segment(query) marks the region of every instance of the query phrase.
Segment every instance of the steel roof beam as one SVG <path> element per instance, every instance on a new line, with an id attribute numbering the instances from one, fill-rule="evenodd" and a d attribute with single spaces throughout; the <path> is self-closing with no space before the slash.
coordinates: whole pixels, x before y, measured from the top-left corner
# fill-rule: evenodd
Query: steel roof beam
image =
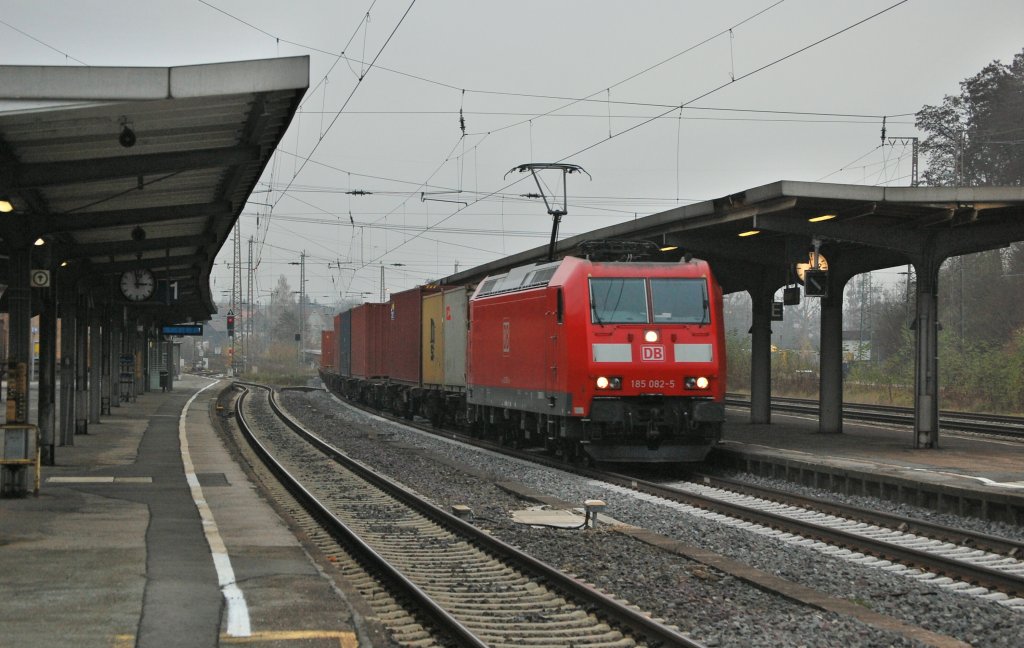
<path id="1" fill-rule="evenodd" d="M 925 236 L 915 236 L 907 230 L 889 231 L 864 227 L 863 224 L 846 224 L 841 221 L 828 221 L 817 223 L 809 223 L 802 216 L 796 217 L 779 214 L 765 214 L 754 217 L 754 229 L 851 243 L 899 251 L 908 254 L 917 251 L 921 246 L 921 241 Z"/>
<path id="2" fill-rule="evenodd" d="M 97 273 L 112 274 L 140 268 L 148 268 L 158 275 L 160 270 L 165 269 L 172 271 L 181 267 L 204 263 L 209 260 L 209 256 L 205 254 L 192 254 L 179 256 L 163 257 L 156 259 L 149 259 L 101 263 L 93 262 L 92 269 Z"/>
<path id="3" fill-rule="evenodd" d="M 0 172 L 0 183 L 9 191 L 17 191 L 34 188 L 174 172 L 205 168 L 228 166 L 260 161 L 261 146 L 242 146 L 162 153 L 99 158 L 88 160 L 26 164 Z"/>
<path id="4" fill-rule="evenodd" d="M 146 239 L 138 242 L 113 242 L 81 244 L 75 246 L 71 249 L 77 257 L 83 257 L 106 256 L 118 254 L 132 254 L 147 251 L 181 248 L 202 248 L 214 242 L 213 235 L 198 235 L 194 236 L 186 236 Z"/>
<path id="5" fill-rule="evenodd" d="M 46 217 L 50 223 L 47 231 L 52 233 L 69 232 L 148 223 L 162 221 L 170 221 L 198 217 L 226 218 L 233 214 L 231 203 L 227 200 L 218 202 L 202 203 L 99 212 L 86 212 L 70 214 L 51 214 Z"/>

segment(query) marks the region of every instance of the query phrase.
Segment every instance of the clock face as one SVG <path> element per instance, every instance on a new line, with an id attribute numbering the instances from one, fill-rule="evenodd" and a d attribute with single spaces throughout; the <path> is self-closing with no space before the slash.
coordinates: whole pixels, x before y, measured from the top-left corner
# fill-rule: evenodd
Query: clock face
<path id="1" fill-rule="evenodd" d="M 124 297 L 131 301 L 142 301 L 150 298 L 155 293 L 156 282 L 154 276 L 150 270 L 146 269 L 139 269 L 124 272 L 121 277 L 120 284 L 120 289 Z"/>

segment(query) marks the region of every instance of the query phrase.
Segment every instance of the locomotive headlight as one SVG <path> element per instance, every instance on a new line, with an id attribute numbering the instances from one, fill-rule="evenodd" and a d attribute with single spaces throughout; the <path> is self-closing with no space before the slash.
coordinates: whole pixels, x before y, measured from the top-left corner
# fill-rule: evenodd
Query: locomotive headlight
<path id="1" fill-rule="evenodd" d="M 597 378 L 596 385 L 598 389 L 607 389 L 610 383 L 607 377 L 602 376 Z"/>
<path id="2" fill-rule="evenodd" d="M 601 376 L 596 379 L 595 383 L 598 390 L 621 390 L 622 386 L 622 379 L 619 377 L 609 377 Z"/>
<path id="3" fill-rule="evenodd" d="M 708 378 L 703 376 L 699 377 L 686 377 L 684 380 L 684 385 L 686 389 L 696 389 L 703 390 L 708 389 L 710 382 Z"/>
<path id="4" fill-rule="evenodd" d="M 653 330 L 649 330 L 644 332 L 644 340 L 649 343 L 654 343 L 659 341 L 659 335 L 658 331 Z"/>

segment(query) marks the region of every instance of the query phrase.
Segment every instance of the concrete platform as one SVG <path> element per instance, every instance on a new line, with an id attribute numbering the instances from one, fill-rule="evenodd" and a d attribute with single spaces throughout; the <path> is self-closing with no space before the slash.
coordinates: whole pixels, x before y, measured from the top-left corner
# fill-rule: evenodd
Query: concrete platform
<path id="1" fill-rule="evenodd" d="M 1017 524 L 1024 524 L 1024 442 L 941 430 L 938 449 L 914 449 L 912 432 L 909 427 L 886 426 L 845 421 L 842 434 L 819 434 L 817 418 L 773 412 L 771 425 L 749 424 L 746 409 L 728 408 L 722 443 L 708 458 L 715 464 L 846 493 L 869 495 L 935 509 Z"/>
<path id="2" fill-rule="evenodd" d="M 211 422 L 211 403 L 225 383 L 187 375 L 168 393 L 153 392 L 115 409 L 69 447 L 57 447 L 55 467 L 44 467 L 40 496 L 0 500 L 0 644 L 5 646 L 152 647 L 240 645 L 283 646 L 357 646 L 362 619 L 340 590 L 317 565 L 273 509 L 260 496 L 219 438 Z"/>

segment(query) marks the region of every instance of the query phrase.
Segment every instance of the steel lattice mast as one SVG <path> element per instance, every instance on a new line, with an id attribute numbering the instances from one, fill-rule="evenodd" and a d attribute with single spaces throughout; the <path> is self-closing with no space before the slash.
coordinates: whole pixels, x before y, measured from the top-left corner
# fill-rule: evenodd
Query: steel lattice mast
<path id="1" fill-rule="evenodd" d="M 235 222 L 233 230 L 232 290 L 229 314 L 235 314 L 238 331 L 244 327 L 245 318 L 242 318 L 242 323 L 237 320 L 241 315 L 242 293 L 242 283 L 241 244 L 240 219 Z M 230 336 L 231 353 L 229 358 L 230 368 L 229 375 L 236 375 L 236 353 L 238 349 L 236 343 L 237 336 Z"/>

